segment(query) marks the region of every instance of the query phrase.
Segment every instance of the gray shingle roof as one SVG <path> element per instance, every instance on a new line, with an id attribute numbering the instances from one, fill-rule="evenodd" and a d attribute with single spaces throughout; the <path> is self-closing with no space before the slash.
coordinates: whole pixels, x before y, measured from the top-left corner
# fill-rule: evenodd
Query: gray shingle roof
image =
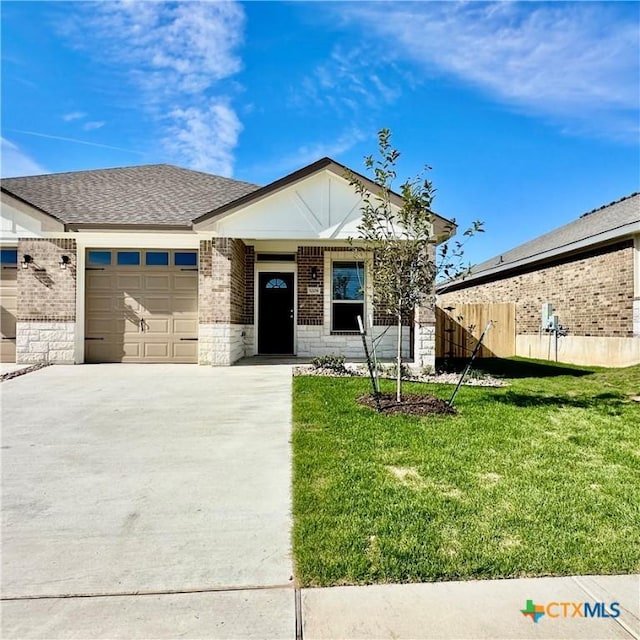
<path id="1" fill-rule="evenodd" d="M 189 225 L 196 218 L 256 190 L 258 186 L 249 183 L 164 164 L 128 167 L 2 179 L 2 189 L 50 214 L 66 224 Z"/>
<path id="2" fill-rule="evenodd" d="M 506 276 L 509 271 L 530 263 L 571 252 L 583 247 L 597 244 L 607 239 L 608 235 L 624 235 L 634 223 L 640 223 L 640 193 L 637 192 L 609 204 L 581 215 L 578 219 L 474 266 L 471 274 L 458 284 L 450 282 L 445 285 L 448 290 L 455 285 L 465 287 L 477 279 L 502 273 Z"/>

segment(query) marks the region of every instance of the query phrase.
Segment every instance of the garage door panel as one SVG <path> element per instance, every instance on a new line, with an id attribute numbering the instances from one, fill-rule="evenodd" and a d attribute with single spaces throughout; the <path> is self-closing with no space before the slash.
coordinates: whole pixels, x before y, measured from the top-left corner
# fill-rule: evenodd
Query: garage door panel
<path id="1" fill-rule="evenodd" d="M 144 280 L 142 274 L 134 274 L 128 273 L 126 274 L 118 274 L 116 278 L 116 289 L 127 292 L 132 291 L 141 291 L 144 287 Z"/>
<path id="2" fill-rule="evenodd" d="M 197 298 L 192 297 L 188 296 L 178 295 L 174 295 L 172 298 L 172 308 L 176 313 L 193 314 L 197 314 Z"/>
<path id="3" fill-rule="evenodd" d="M 122 352 L 124 357 L 141 359 L 143 354 L 142 343 L 136 340 L 126 340 L 122 345 Z"/>
<path id="4" fill-rule="evenodd" d="M 85 308 L 86 313 L 107 313 L 116 308 L 116 304 L 114 296 L 110 295 L 101 295 L 94 293 L 89 297 L 87 297 Z"/>
<path id="5" fill-rule="evenodd" d="M 3 266 L 0 270 L 0 298 L 1 302 L 0 317 L 0 362 L 7 363 L 13 363 L 16 359 L 16 327 L 17 305 L 17 269 Z"/>
<path id="6" fill-rule="evenodd" d="M 121 352 L 116 348 L 110 342 L 96 341 L 91 340 L 86 342 L 85 349 L 85 360 L 88 362 L 121 362 Z"/>
<path id="7" fill-rule="evenodd" d="M 169 343 L 165 342 L 144 342 L 144 358 L 158 358 L 165 359 L 169 358 L 171 352 L 170 349 Z"/>
<path id="8" fill-rule="evenodd" d="M 193 292 L 197 292 L 198 284 L 197 273 L 191 273 L 187 274 L 174 274 L 172 285 L 174 290 L 182 292 L 186 291 Z"/>
<path id="9" fill-rule="evenodd" d="M 145 334 L 151 337 L 158 334 L 167 336 L 172 333 L 172 323 L 170 318 L 150 318 L 145 321 Z"/>
<path id="10" fill-rule="evenodd" d="M 170 314 L 172 310 L 171 297 L 172 296 L 167 295 L 163 296 L 146 296 L 144 302 L 144 307 L 147 313 L 154 314 Z"/>
<path id="11" fill-rule="evenodd" d="M 198 354 L 197 342 L 198 330 L 198 273 L 191 271 L 182 271 L 180 267 L 168 265 L 146 265 L 144 258 L 141 265 L 106 265 L 102 271 L 87 271 L 86 306 L 86 336 L 103 340 L 91 340 L 86 342 L 85 359 L 90 362 L 197 362 Z"/>
<path id="12" fill-rule="evenodd" d="M 138 294 L 138 296 L 134 297 L 127 295 L 116 299 L 115 310 L 126 312 L 137 315 L 143 312 L 144 308 L 142 300 L 142 294 Z"/>
<path id="13" fill-rule="evenodd" d="M 173 333 L 181 337 L 197 337 L 198 333 L 198 323 L 197 319 L 185 318 L 179 318 L 173 317 Z"/>
<path id="14" fill-rule="evenodd" d="M 172 280 L 169 274 L 164 275 L 149 275 L 144 277 L 145 287 L 146 290 L 156 290 L 169 291 L 171 287 Z"/>
<path id="15" fill-rule="evenodd" d="M 116 287 L 116 282 L 115 275 L 104 271 L 88 271 L 86 274 L 86 280 L 87 290 L 94 291 L 113 291 Z"/>
<path id="16" fill-rule="evenodd" d="M 106 318 L 99 317 L 99 318 L 88 317 L 86 323 L 86 331 L 87 337 L 104 337 L 119 334 L 117 323 L 113 320 Z"/>
<path id="17" fill-rule="evenodd" d="M 186 341 L 184 342 L 179 342 L 173 343 L 173 358 L 177 360 L 188 362 L 197 361 L 198 352 L 197 341 Z"/>

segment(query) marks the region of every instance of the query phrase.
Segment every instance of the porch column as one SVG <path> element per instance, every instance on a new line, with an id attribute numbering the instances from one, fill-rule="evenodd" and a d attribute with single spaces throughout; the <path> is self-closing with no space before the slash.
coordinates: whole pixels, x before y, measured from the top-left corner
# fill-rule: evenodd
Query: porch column
<path id="1" fill-rule="evenodd" d="M 241 240 L 234 238 L 214 238 L 200 242 L 199 289 L 199 364 L 218 366 L 227 366 L 244 356 L 244 342 L 245 260 L 245 245 Z"/>

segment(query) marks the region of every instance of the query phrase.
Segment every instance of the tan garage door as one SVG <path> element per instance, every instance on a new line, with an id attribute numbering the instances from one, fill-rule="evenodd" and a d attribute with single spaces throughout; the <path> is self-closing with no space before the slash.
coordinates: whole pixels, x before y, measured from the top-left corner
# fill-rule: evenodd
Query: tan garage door
<path id="1" fill-rule="evenodd" d="M 17 275 L 17 249 L 2 249 L 0 261 L 0 302 L 1 306 L 0 327 L 1 336 L 0 349 L 0 363 L 16 363 L 16 325 L 17 303 L 17 289 L 16 285 Z"/>
<path id="2" fill-rule="evenodd" d="M 196 363 L 198 354 L 198 289 L 197 252 L 185 250 L 100 250 L 87 250 L 86 293 L 85 362 L 157 362 Z"/>

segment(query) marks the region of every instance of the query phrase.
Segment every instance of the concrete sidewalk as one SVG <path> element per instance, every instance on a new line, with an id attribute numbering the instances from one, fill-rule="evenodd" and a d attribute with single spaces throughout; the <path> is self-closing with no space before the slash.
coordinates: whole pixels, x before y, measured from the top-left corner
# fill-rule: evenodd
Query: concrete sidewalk
<path id="1" fill-rule="evenodd" d="M 497 580 L 396 585 L 398 584 L 302 590 L 303 640 L 336 639 L 477 639 L 498 640 L 520 638 L 569 639 L 640 638 L 640 575 Z M 574 616 L 574 605 L 563 607 L 560 603 L 587 603 L 619 603 L 620 617 L 584 617 L 584 606 L 580 607 L 583 617 Z M 536 622 L 521 613 L 529 599 L 536 605 L 556 604 Z M 562 617 L 564 607 L 569 617 Z"/>
<path id="2" fill-rule="evenodd" d="M 294 588 L 228 590 L 213 592 L 4 601 L 3 622 L 13 633 L 2 637 L 62 639 L 122 638 L 283 639 L 298 640 L 399 639 L 470 639 L 505 640 L 519 638 L 544 639 L 631 639 L 640 637 L 640 575 L 501 580 L 303 589 L 301 593 L 302 610 L 296 613 Z M 562 603 L 579 603 L 619 603 L 620 616 L 616 619 L 595 617 L 582 617 L 574 617 L 574 604 L 566 605 L 568 617 L 562 617 Z M 521 613 L 529 601 L 547 607 L 556 602 L 536 623 Z M 303 636 L 296 636 L 296 622 L 300 623 Z"/>

